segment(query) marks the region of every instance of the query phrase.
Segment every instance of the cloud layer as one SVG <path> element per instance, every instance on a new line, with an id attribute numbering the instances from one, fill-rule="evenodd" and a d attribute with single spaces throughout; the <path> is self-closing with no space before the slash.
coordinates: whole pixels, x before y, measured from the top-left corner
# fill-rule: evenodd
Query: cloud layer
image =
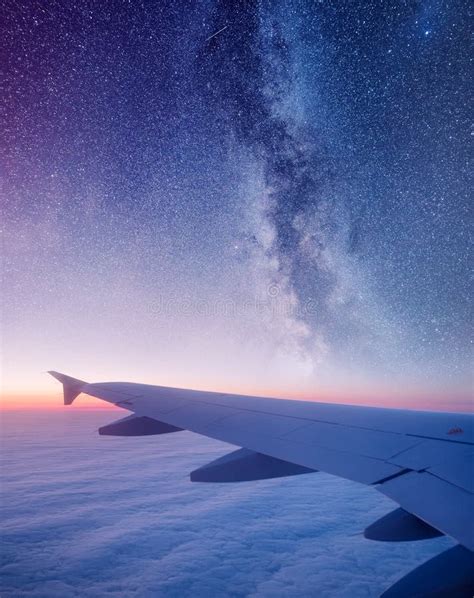
<path id="1" fill-rule="evenodd" d="M 392 508 L 392 503 L 372 489 L 322 474 L 244 484 L 194 484 L 189 481 L 188 472 L 232 449 L 226 445 L 185 432 L 158 438 L 99 438 L 94 430 L 115 417 L 109 412 L 4 413 L 2 424 L 3 438 L 2 490 L 1 597 L 32 596 L 39 598 L 86 596 L 182 597 L 187 596 L 317 596 L 342 597 L 375 596 L 414 567 L 450 545 L 446 538 L 427 542 L 389 545 L 365 540 L 360 532 L 369 524 Z"/>

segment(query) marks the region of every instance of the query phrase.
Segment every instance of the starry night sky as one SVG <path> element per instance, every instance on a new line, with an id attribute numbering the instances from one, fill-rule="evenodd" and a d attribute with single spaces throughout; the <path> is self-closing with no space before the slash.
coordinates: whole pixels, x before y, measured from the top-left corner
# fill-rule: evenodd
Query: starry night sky
<path id="1" fill-rule="evenodd" d="M 6 393 L 47 393 L 55 386 L 41 373 L 50 368 L 88 380 L 116 379 L 248 393 L 421 406 L 465 408 L 471 382 L 470 224 L 469 7 L 467 0 L 430 1 L 351 0 L 232 2 L 53 1 L 41 3 L 9 0 L 4 7 L 3 57 L 6 100 L 2 117 L 3 323 L 3 382 Z"/>

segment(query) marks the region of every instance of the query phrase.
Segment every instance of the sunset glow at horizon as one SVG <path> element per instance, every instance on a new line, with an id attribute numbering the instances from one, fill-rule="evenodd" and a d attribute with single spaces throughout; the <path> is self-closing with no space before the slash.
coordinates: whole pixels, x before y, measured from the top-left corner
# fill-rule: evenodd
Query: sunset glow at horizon
<path id="1" fill-rule="evenodd" d="M 371 395 L 365 394 L 312 394 L 285 392 L 278 389 L 254 392 L 248 389 L 231 388 L 227 389 L 219 388 L 213 388 L 207 384 L 201 387 L 193 385 L 192 390 L 202 390 L 251 396 L 259 396 L 280 399 L 287 399 L 327 403 L 361 405 L 374 407 L 400 409 L 446 411 L 466 413 L 472 411 L 472 398 L 470 394 L 453 396 L 413 394 L 408 396 L 394 393 L 390 395 L 377 394 Z M 96 398 L 81 393 L 75 401 L 73 407 L 64 405 L 62 399 L 62 388 L 55 383 L 56 392 L 51 392 L 47 394 L 35 394 L 3 393 L 0 398 L 0 410 L 56 410 L 60 409 L 111 410 L 123 412 L 120 408 Z"/>

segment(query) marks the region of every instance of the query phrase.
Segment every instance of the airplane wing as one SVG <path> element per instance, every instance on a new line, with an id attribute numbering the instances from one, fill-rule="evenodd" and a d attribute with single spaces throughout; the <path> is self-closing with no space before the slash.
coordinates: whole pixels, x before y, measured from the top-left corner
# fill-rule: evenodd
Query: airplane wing
<path id="1" fill-rule="evenodd" d="M 474 414 L 411 411 L 255 397 L 119 382 L 89 384 L 57 372 L 48 372 L 64 385 L 64 404 L 71 404 L 81 392 L 131 411 L 132 415 L 99 429 L 101 435 L 136 436 L 177 432 L 184 429 L 235 445 L 241 448 L 192 472 L 190 480 L 205 482 L 236 482 L 303 474 L 321 471 L 371 486 L 397 503 L 399 507 L 367 528 L 364 533 L 367 538 L 382 541 L 410 541 L 448 535 L 456 541 L 457 545 L 418 567 L 384 593 L 385 598 L 403 596 L 472 596 L 474 587 Z"/>

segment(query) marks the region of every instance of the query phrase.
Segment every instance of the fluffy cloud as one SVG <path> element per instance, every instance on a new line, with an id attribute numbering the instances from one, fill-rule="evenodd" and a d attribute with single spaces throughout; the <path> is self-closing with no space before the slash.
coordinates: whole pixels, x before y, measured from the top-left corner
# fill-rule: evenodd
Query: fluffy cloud
<path id="1" fill-rule="evenodd" d="M 69 597 L 80 596 L 192 597 L 209 596 L 313 596 L 344 597 L 375 596 L 412 568 L 450 545 L 448 538 L 418 543 L 389 545 L 365 540 L 360 532 L 394 505 L 372 489 L 319 473 L 286 479 L 237 484 L 191 484 L 188 472 L 233 448 L 186 432 L 161 437 L 135 438 L 101 438 L 93 431 L 115 417 L 111 412 L 70 412 L 3 415 L 2 511 L 1 574 L 1 596 Z"/>

